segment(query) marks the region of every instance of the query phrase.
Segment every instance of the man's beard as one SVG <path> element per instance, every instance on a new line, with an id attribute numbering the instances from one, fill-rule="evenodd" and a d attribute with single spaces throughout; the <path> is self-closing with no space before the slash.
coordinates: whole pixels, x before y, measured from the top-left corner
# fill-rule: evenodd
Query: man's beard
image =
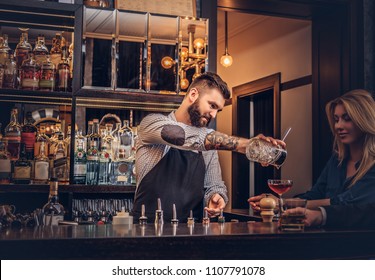
<path id="1" fill-rule="evenodd" d="M 196 127 L 207 127 L 211 120 L 211 116 L 209 115 L 201 115 L 199 108 L 199 104 L 198 103 L 199 99 L 197 99 L 193 104 L 188 107 L 188 111 L 190 119 L 192 125 Z"/>

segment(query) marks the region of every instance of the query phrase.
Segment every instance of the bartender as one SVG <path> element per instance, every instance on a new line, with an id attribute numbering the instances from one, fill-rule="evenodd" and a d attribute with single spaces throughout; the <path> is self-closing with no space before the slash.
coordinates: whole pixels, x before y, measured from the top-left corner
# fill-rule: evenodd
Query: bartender
<path id="1" fill-rule="evenodd" d="M 137 186 L 132 213 L 136 220 L 140 217 L 142 205 L 145 205 L 145 214 L 148 218 L 149 222 L 153 222 L 155 217 L 155 211 L 158 207 L 158 197 L 160 199 L 165 221 L 169 222 L 172 218 L 173 205 L 175 203 L 178 221 L 186 223 L 192 209 L 194 218 L 201 219 L 205 208 L 210 217 L 217 216 L 228 202 L 227 189 L 222 179 L 217 150 L 227 150 L 245 153 L 249 139 L 230 136 L 216 131 L 207 127 L 210 123 L 223 108 L 226 100 L 230 99 L 230 92 L 227 85 L 217 74 L 206 72 L 195 79 L 190 86 L 179 108 L 167 116 L 160 114 L 148 114 L 139 125 L 136 159 Z M 260 135 L 259 136 L 276 145 L 286 146 L 284 142 Z"/>

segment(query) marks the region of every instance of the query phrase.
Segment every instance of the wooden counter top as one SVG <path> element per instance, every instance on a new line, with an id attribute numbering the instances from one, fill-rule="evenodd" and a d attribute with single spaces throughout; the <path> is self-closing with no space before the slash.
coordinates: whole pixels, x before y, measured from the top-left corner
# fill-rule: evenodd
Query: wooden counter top
<path id="1" fill-rule="evenodd" d="M 303 232 L 281 232 L 278 228 L 276 223 L 269 224 L 260 222 L 221 223 L 212 223 L 208 226 L 196 223 L 193 228 L 181 223 L 176 228 L 167 222 L 162 228 L 149 224 L 143 227 L 138 225 L 91 225 L 42 227 L 15 229 L 4 229 L 0 231 L 0 259 L 7 259 L 335 259 L 374 258 L 375 254 L 374 230 L 341 230 L 307 229 Z"/>

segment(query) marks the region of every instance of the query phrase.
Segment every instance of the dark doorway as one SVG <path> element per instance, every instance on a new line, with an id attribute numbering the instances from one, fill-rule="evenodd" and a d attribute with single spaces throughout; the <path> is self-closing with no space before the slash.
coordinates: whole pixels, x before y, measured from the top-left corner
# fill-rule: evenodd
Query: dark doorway
<path id="1" fill-rule="evenodd" d="M 247 138 L 257 135 L 261 133 L 265 135 L 280 138 L 280 73 L 272 75 L 233 88 L 232 109 L 233 114 L 232 123 L 233 130 L 232 134 L 242 137 Z M 250 162 L 245 155 L 238 153 L 232 153 L 232 208 L 237 209 L 248 209 L 247 197 L 266 192 L 270 192 L 267 185 L 267 179 L 274 178 L 280 178 L 280 171 L 272 167 L 263 167 L 259 164 Z"/>

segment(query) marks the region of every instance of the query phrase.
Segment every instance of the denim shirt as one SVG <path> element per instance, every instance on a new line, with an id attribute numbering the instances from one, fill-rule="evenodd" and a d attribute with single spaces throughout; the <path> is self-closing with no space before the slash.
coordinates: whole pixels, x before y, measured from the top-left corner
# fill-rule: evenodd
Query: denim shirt
<path id="1" fill-rule="evenodd" d="M 315 185 L 307 192 L 298 196 L 298 197 L 310 200 L 323 199 L 330 198 L 330 204 L 333 205 L 360 204 L 364 204 L 375 203 L 375 165 L 371 167 L 363 177 L 353 185 L 349 187 L 352 177 L 346 179 L 347 162 L 346 158 L 340 166 L 337 155 L 332 155 L 318 179 Z M 359 164 L 358 162 L 355 167 L 358 168 Z"/>

